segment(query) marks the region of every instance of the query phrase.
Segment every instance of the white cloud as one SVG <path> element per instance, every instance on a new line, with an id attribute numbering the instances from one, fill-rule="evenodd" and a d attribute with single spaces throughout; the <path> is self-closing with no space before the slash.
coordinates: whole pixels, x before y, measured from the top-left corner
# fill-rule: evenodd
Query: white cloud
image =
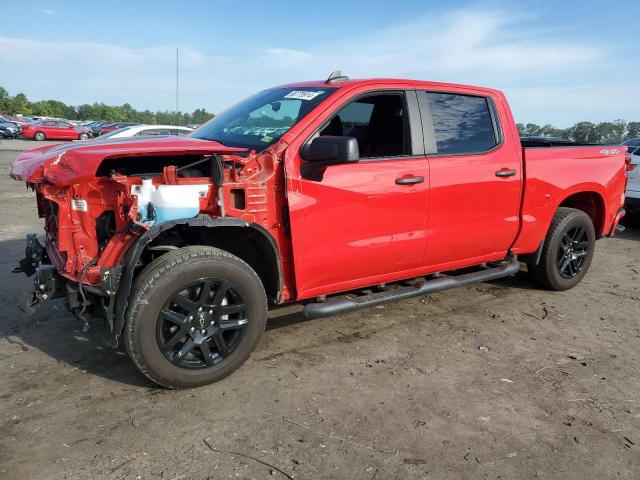
<path id="1" fill-rule="evenodd" d="M 419 19 L 382 30 L 348 35 L 295 49 L 288 45 L 265 46 L 244 52 L 241 56 L 222 53 L 214 55 L 186 46 L 180 46 L 180 76 L 181 108 L 188 110 L 203 106 L 215 112 L 261 88 L 294 81 L 325 78 L 333 70 L 340 69 L 351 77 L 404 77 L 486 85 L 505 90 L 509 96 L 517 119 L 564 126 L 581 119 L 638 118 L 638 91 L 630 81 L 617 80 L 609 66 L 619 65 L 620 59 L 605 46 L 592 44 L 535 27 L 537 19 L 508 12 L 466 9 Z M 0 70 L 13 73 L 2 81 L 11 92 L 23 91 L 33 98 L 57 98 L 72 104 L 99 101 L 118 104 L 129 102 L 137 108 L 172 109 L 175 101 L 175 46 L 161 46 L 137 49 L 105 44 L 65 42 L 56 43 L 0 37 Z M 601 84 L 607 83 L 608 93 L 598 96 Z"/>
<path id="2" fill-rule="evenodd" d="M 56 12 L 50 9 L 42 9 L 37 12 L 40 13 L 48 15 L 54 15 Z"/>

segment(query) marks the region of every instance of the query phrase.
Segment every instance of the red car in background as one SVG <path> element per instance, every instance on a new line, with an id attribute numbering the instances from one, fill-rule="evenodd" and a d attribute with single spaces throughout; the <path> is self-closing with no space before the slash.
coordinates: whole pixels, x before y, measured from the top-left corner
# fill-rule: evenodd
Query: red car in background
<path id="1" fill-rule="evenodd" d="M 25 138 L 31 138 L 40 141 L 47 139 L 58 140 L 88 140 L 91 136 L 91 130 L 87 127 L 74 125 L 66 121 L 60 120 L 42 120 L 29 124 L 23 126 L 22 135 Z"/>
<path id="2" fill-rule="evenodd" d="M 124 127 L 135 125 L 137 125 L 136 123 L 132 122 L 120 122 L 116 123 L 108 124 L 101 128 L 99 132 L 99 135 L 103 135 Z"/>

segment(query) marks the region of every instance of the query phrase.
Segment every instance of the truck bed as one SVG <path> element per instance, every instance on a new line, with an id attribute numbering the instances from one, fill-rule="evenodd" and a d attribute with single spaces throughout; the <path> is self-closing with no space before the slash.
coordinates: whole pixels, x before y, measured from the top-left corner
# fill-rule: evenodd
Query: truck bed
<path id="1" fill-rule="evenodd" d="M 546 235 L 546 229 L 553 215 L 559 206 L 570 206 L 593 212 L 595 217 L 601 220 L 594 225 L 598 236 L 608 235 L 618 211 L 612 207 L 621 204 L 625 188 L 625 148 L 614 145 L 588 145 L 571 142 L 547 141 L 530 141 L 523 139 L 524 188 L 522 204 L 522 227 L 513 248 L 514 253 L 535 251 Z"/>

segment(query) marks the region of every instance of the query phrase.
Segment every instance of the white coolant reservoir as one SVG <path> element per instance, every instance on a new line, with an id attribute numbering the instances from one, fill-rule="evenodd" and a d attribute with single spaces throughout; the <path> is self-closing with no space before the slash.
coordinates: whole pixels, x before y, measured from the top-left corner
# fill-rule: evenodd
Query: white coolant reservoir
<path id="1" fill-rule="evenodd" d="M 150 209 L 148 204 L 153 202 L 153 197 L 156 191 L 156 189 L 151 179 L 143 179 L 141 185 L 133 185 L 131 193 L 138 197 L 138 211 L 141 223 L 153 224 L 153 218 L 149 218 Z"/>
<path id="2" fill-rule="evenodd" d="M 131 194 L 138 197 L 138 205 L 139 221 L 149 226 L 169 221 L 196 217 L 200 210 L 200 198 L 206 196 L 209 188 L 209 184 L 187 185 L 164 185 L 154 186 L 151 179 L 143 179 L 141 185 L 132 185 Z"/>
<path id="3" fill-rule="evenodd" d="M 152 202 L 155 215 L 155 224 L 163 223 L 169 221 L 196 217 L 200 210 L 200 198 L 206 196 L 209 188 L 209 184 L 201 184 L 199 185 L 159 185 L 153 196 Z"/>

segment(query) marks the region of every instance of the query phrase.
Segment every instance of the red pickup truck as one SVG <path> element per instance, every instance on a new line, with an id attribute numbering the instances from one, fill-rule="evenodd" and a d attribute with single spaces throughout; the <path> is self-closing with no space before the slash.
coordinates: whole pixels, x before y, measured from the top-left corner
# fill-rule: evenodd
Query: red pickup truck
<path id="1" fill-rule="evenodd" d="M 389 79 L 353 80 L 334 74 L 326 81 L 299 83 L 265 90 L 229 108 L 187 137 L 108 140 L 41 148 L 20 154 L 10 175 L 35 189 L 39 214 L 46 220 L 43 245 L 33 233 L 27 237 L 26 257 L 15 270 L 36 276 L 33 302 L 64 296 L 71 311 L 85 324 L 90 316 L 105 318 L 116 346 L 120 338 L 137 367 L 154 382 L 177 389 L 218 381 L 235 370 L 251 355 L 265 326 L 268 306 L 303 301 L 306 316 L 316 318 L 515 274 L 524 263 L 535 281 L 552 290 L 570 289 L 582 279 L 591 263 L 596 238 L 613 235 L 623 213 L 626 147 L 521 142 L 504 94 L 492 89 L 441 83 Z"/>

